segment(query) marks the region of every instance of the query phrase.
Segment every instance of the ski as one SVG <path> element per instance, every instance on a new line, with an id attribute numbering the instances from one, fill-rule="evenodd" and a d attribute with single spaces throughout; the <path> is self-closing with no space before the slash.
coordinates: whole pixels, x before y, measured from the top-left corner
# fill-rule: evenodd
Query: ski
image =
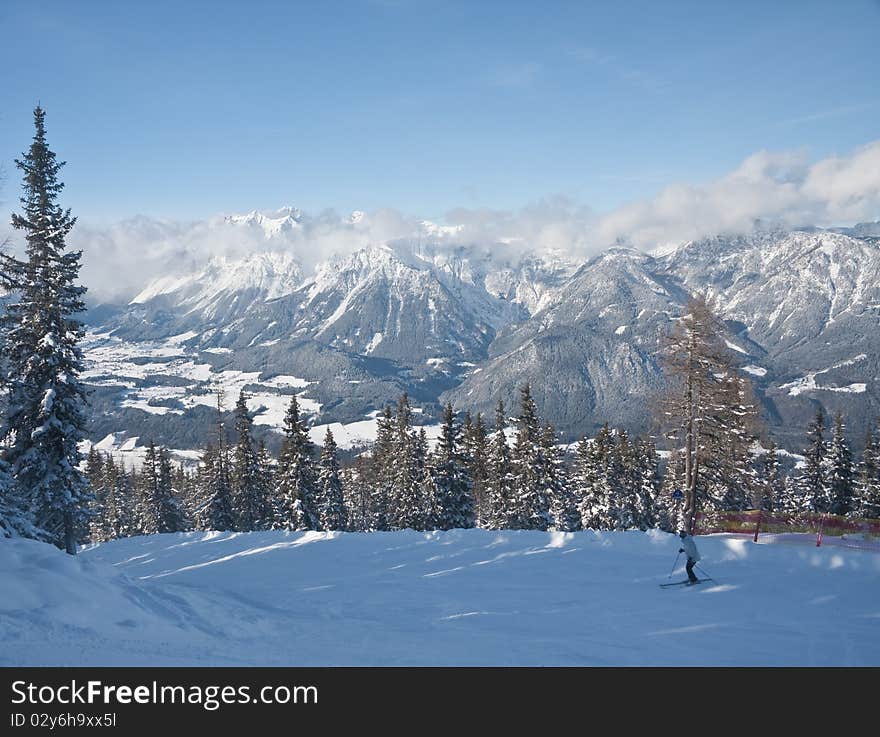
<path id="1" fill-rule="evenodd" d="M 692 585 L 704 582 L 711 579 L 699 579 L 692 584 L 687 580 L 669 583 L 659 584 L 661 588 L 681 586 L 688 585 Z"/>

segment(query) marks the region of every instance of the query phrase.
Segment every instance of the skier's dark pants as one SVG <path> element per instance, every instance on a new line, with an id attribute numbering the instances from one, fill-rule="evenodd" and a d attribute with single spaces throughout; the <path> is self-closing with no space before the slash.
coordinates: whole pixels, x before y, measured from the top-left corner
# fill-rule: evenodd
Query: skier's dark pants
<path id="1" fill-rule="evenodd" d="M 686 568 L 687 574 L 690 581 L 694 582 L 698 581 L 698 577 L 693 573 L 693 568 L 696 562 L 693 558 L 688 557 Z"/>

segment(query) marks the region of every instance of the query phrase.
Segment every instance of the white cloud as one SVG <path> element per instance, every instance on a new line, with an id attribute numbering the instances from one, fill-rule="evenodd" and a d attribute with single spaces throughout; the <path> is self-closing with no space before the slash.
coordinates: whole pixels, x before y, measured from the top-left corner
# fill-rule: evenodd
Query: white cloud
<path id="1" fill-rule="evenodd" d="M 654 198 L 626 205 L 599 218 L 595 225 L 594 242 L 609 243 L 617 239 L 625 240 L 638 247 L 649 248 L 661 243 L 676 242 L 719 233 L 750 231 L 756 220 L 774 221 L 791 226 L 848 224 L 880 217 L 880 140 L 865 146 L 846 156 L 832 156 L 809 165 L 804 152 L 771 153 L 763 151 L 750 156 L 734 171 L 706 185 L 698 186 L 676 184 L 665 188 Z"/>
<path id="2" fill-rule="evenodd" d="M 201 222 L 174 222 L 135 217 L 104 228 L 80 222 L 71 235 L 71 245 L 84 251 L 81 281 L 89 287 L 91 300 L 126 300 L 156 277 L 193 271 L 213 256 L 235 257 L 262 250 L 290 250 L 307 273 L 319 262 L 333 255 L 344 255 L 362 247 L 400 239 L 441 239 L 441 246 L 482 246 L 501 262 L 512 262 L 525 253 L 552 250 L 583 259 L 619 241 L 644 249 L 721 233 L 748 232 L 758 219 L 790 225 L 841 225 L 880 218 L 880 140 L 846 155 L 832 156 L 810 164 L 805 152 L 759 152 L 745 159 L 734 171 L 703 185 L 675 184 L 665 188 L 652 198 L 634 202 L 602 214 L 562 197 L 547 198 L 516 211 L 457 209 L 446 214 L 446 224 L 462 226 L 439 236 L 419 225 L 420 220 L 389 208 L 375 211 L 353 220 L 331 211 L 300 217 L 299 226 L 269 239 L 260 228 L 230 225 L 222 216 Z M 13 233 L 13 246 L 20 239 Z"/>

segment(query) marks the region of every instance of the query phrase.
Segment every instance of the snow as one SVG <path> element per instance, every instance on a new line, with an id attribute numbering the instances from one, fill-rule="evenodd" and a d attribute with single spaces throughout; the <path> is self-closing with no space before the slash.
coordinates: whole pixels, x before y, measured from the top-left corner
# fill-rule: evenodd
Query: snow
<path id="1" fill-rule="evenodd" d="M 335 442 L 340 449 L 349 450 L 356 448 L 361 448 L 375 441 L 377 432 L 377 423 L 375 417 L 381 412 L 377 410 L 370 413 L 374 418 L 344 424 L 337 422 L 312 426 L 309 430 L 310 439 L 318 445 L 322 445 L 326 431 L 329 427 L 333 435 Z M 441 425 L 437 424 L 417 426 L 416 431 L 424 429 L 430 447 L 440 436 Z M 418 414 L 422 412 L 422 408 L 413 408 L 413 413 Z"/>
<path id="2" fill-rule="evenodd" d="M 384 336 L 382 332 L 376 332 L 371 339 L 367 345 L 365 349 L 365 353 L 368 354 L 372 353 L 379 345 L 382 341 Z"/>
<path id="3" fill-rule="evenodd" d="M 788 389 L 789 396 L 797 396 L 808 391 L 827 391 L 839 393 L 864 393 L 867 387 L 866 383 L 857 382 L 844 386 L 829 385 L 821 386 L 815 381 L 817 376 L 839 368 L 852 365 L 867 358 L 866 354 L 860 354 L 852 358 L 839 362 L 828 368 L 812 372 L 808 372 L 806 376 L 791 382 L 780 385 L 780 389 Z"/>
<path id="4" fill-rule="evenodd" d="M 743 367 L 743 371 L 744 371 L 755 376 L 762 377 L 766 375 L 767 371 L 765 368 L 753 365 L 748 365 Z"/>
<path id="5" fill-rule="evenodd" d="M 684 578 L 682 566 L 669 573 L 680 542 L 676 536 L 658 532 L 554 532 L 458 530 L 432 533 L 197 532 L 129 538 L 87 548 L 74 558 L 46 544 L 25 540 L 0 540 L 0 666 L 145 666 L 149 665 L 240 666 L 441 666 L 880 666 L 880 556 L 876 550 L 849 548 L 846 540 L 825 537 L 821 549 L 810 540 L 764 537 L 756 545 L 747 537 L 720 535 L 697 537 L 701 568 L 715 580 L 693 588 L 660 589 L 659 584 Z"/>
<path id="6" fill-rule="evenodd" d="M 620 335 L 624 334 L 628 327 L 627 325 L 620 325 L 615 331 L 615 335 Z"/>
<path id="7" fill-rule="evenodd" d="M 724 341 L 727 347 L 733 350 L 743 354 L 748 355 L 748 352 L 742 348 L 727 340 Z"/>

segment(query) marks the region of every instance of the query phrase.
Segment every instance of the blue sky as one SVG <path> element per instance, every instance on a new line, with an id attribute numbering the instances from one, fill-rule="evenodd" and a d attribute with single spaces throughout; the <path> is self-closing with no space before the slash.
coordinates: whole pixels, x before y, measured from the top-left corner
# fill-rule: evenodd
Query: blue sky
<path id="1" fill-rule="evenodd" d="M 38 99 L 46 109 L 50 144 L 67 161 L 65 203 L 84 219 L 109 220 L 140 214 L 183 219 L 292 204 L 309 211 L 393 208 L 438 220 L 455 207 L 513 209 L 559 194 L 602 212 L 648 196 L 673 183 L 699 184 L 723 176 L 756 151 L 802 151 L 812 160 L 845 153 L 879 138 L 880 2 L 865 0 L 774 2 L 471 2 L 415 0 L 352 0 L 348 2 L 56 2 L 0 1 L 0 161 L 7 174 L 0 195 L 5 210 L 16 206 L 18 175 L 11 160 L 28 146 L 32 130 L 31 112 Z"/>

